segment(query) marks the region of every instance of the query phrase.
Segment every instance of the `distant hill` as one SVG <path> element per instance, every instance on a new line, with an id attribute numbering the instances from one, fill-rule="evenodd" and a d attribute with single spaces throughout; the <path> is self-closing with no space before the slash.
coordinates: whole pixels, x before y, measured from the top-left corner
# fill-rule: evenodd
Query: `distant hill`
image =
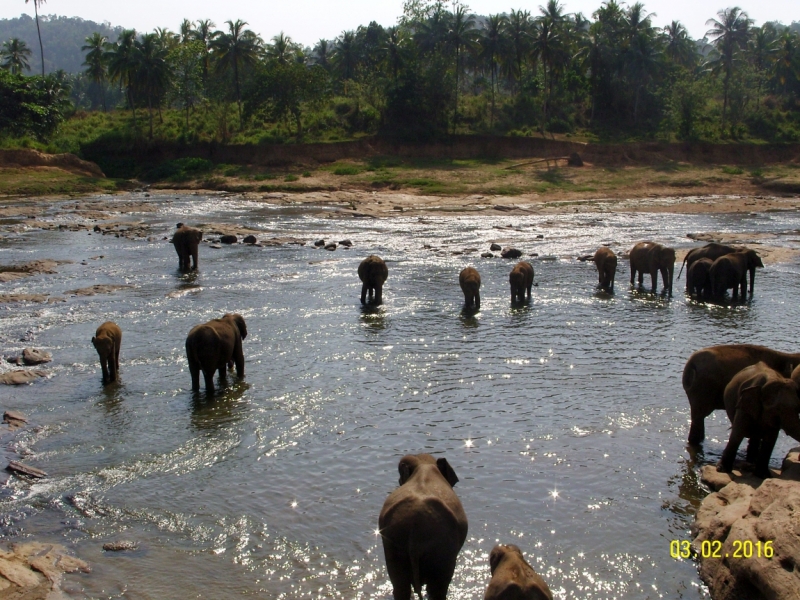
<path id="1" fill-rule="evenodd" d="M 85 43 L 85 38 L 97 31 L 108 37 L 110 41 L 115 41 L 122 29 L 106 23 L 101 24 L 75 17 L 65 17 L 53 15 L 46 16 L 42 15 L 40 21 L 45 60 L 45 72 L 51 72 L 61 69 L 69 73 L 76 73 L 83 70 L 84 53 L 80 50 Z M 35 19 L 23 14 L 19 18 L 9 19 L 0 19 L 0 43 L 16 37 L 26 42 L 32 53 L 30 58 L 31 74 L 41 73 L 41 61 Z"/>

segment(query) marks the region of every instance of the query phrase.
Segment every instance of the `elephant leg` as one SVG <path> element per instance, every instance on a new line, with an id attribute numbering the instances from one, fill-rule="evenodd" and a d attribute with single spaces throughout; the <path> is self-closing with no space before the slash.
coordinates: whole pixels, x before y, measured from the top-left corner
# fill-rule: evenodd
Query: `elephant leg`
<path id="1" fill-rule="evenodd" d="M 206 387 L 206 392 L 210 394 L 214 392 L 214 375 L 217 369 L 213 368 L 202 368 L 203 373 Z"/>
<path id="2" fill-rule="evenodd" d="M 527 287 L 527 300 L 530 300 L 531 298 L 531 294 L 532 284 Z"/>
<path id="3" fill-rule="evenodd" d="M 107 358 L 101 358 L 101 366 L 103 382 L 105 383 L 109 382 L 109 359 Z"/>
<path id="4" fill-rule="evenodd" d="M 633 286 L 634 284 L 636 271 L 632 264 L 631 266 L 630 275 L 630 285 Z"/>
<path id="5" fill-rule="evenodd" d="M 191 253 L 192 263 L 192 267 L 190 267 L 194 270 L 197 270 L 198 266 L 198 248 L 194 248 Z M 188 267 L 188 259 L 187 257 L 187 269 Z"/>
<path id="6" fill-rule="evenodd" d="M 701 400 L 696 401 L 690 397 L 691 415 L 691 421 L 690 430 L 688 438 L 688 442 L 693 445 L 699 445 L 703 440 L 705 436 L 705 431 L 704 422 L 705 418 L 711 414 L 714 410 L 707 410 L 702 406 L 706 403 Z"/>
<path id="7" fill-rule="evenodd" d="M 750 282 L 750 293 L 751 297 L 753 295 L 754 283 L 755 267 L 753 267 L 749 269 Z"/>
<path id="8" fill-rule="evenodd" d="M 407 556 L 401 556 L 400 553 L 396 553 L 385 550 L 385 559 L 387 570 L 393 589 L 393 596 L 394 600 L 410 600 L 412 595 L 411 565 Z"/>
<path id="9" fill-rule="evenodd" d="M 761 435 L 755 435 L 750 437 L 747 447 L 746 454 L 746 461 L 754 465 L 757 463 L 759 455 L 761 443 Z"/>
<path id="10" fill-rule="evenodd" d="M 192 390 L 199 390 L 200 385 L 199 383 L 200 365 L 190 360 L 189 363 L 189 368 L 191 376 L 192 382 Z"/>
<path id="11" fill-rule="evenodd" d="M 732 472 L 734 461 L 738 450 L 744 437 L 744 433 L 747 427 L 747 422 L 750 416 L 739 410 L 734 418 L 728 443 L 723 451 L 722 456 L 717 468 L 721 472 Z"/>
<path id="12" fill-rule="evenodd" d="M 638 278 L 638 283 L 639 287 L 643 287 L 643 281 L 644 273 L 643 271 L 639 271 Z"/>
<path id="13" fill-rule="evenodd" d="M 655 270 L 650 272 L 651 280 L 651 290 L 652 294 L 657 292 L 658 272 L 657 268 L 656 270 Z"/>
<path id="14" fill-rule="evenodd" d="M 365 283 L 363 284 L 362 285 L 361 296 L 360 300 L 361 304 L 365 304 L 367 295 L 368 288 L 366 283 Z"/>
<path id="15" fill-rule="evenodd" d="M 110 356 L 108 360 L 108 370 L 109 374 L 108 381 L 113 382 L 117 380 L 117 369 L 114 357 Z"/>
<path id="16" fill-rule="evenodd" d="M 480 308 L 480 294 L 476 292 L 474 299 L 475 308 Z"/>
<path id="17" fill-rule="evenodd" d="M 382 304 L 382 285 L 378 285 L 375 289 L 375 299 L 374 301 L 376 305 L 378 305 Z"/>
<path id="18" fill-rule="evenodd" d="M 243 378 L 245 374 L 245 362 L 243 352 L 240 343 L 238 348 L 235 349 L 234 354 L 234 361 L 236 369 L 236 373 L 238 378 Z"/>
<path id="19" fill-rule="evenodd" d="M 225 385 L 227 380 L 227 362 L 218 368 L 219 376 L 219 382 L 221 387 Z"/>
<path id="20" fill-rule="evenodd" d="M 765 428 L 762 432 L 762 436 L 755 472 L 756 476 L 764 479 L 769 478 L 771 474 L 768 467 L 772 452 L 776 443 L 780 429 L 778 428 Z"/>

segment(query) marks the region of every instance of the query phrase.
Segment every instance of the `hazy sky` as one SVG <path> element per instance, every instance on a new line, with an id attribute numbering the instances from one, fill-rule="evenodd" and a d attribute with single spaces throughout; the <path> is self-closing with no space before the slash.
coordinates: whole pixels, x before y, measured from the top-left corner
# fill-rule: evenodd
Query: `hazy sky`
<path id="1" fill-rule="evenodd" d="M 226 20 L 244 19 L 251 28 L 267 40 L 282 31 L 304 45 L 312 45 L 320 38 L 332 39 L 343 31 L 374 20 L 385 26 L 394 25 L 402 11 L 403 0 L 346 0 L 338 2 L 329 0 L 235 0 L 228 2 L 205 0 L 140 0 L 132 1 L 110 0 L 51 0 L 41 7 L 44 14 L 56 14 L 135 28 L 140 31 L 148 31 L 160 26 L 176 30 L 184 17 L 193 20 L 210 17 L 221 28 Z M 674 20 L 680 20 L 694 37 L 701 38 L 707 29 L 705 22 L 716 15 L 719 10 L 737 4 L 720 0 L 649 0 L 644 2 L 647 11 L 657 13 L 652 22 L 660 27 Z M 743 0 L 738 4 L 758 25 L 768 21 L 780 21 L 787 24 L 800 19 L 800 0 Z M 474 12 L 481 14 L 508 12 L 511 8 L 527 10 L 536 15 L 540 6 L 546 4 L 546 0 L 473 0 L 467 3 Z M 24 0 L 0 0 L 0 18 L 17 17 L 23 12 L 33 15 L 33 1 L 25 4 Z M 588 17 L 600 6 L 602 0 L 563 0 L 567 12 L 581 12 Z"/>

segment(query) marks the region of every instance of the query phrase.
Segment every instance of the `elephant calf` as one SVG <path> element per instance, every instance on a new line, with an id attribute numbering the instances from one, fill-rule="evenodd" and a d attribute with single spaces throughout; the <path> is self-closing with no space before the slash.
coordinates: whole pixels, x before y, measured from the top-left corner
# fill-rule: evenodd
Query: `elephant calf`
<path id="1" fill-rule="evenodd" d="M 465 298 L 465 306 L 480 309 L 480 294 L 481 278 L 479 273 L 474 267 L 467 267 L 460 272 L 459 279 L 460 286 Z"/>
<path id="2" fill-rule="evenodd" d="M 651 277 L 651 292 L 656 293 L 657 287 L 658 275 L 660 271 L 664 284 L 666 293 L 672 297 L 673 274 L 676 255 L 674 249 L 652 242 L 640 242 L 635 245 L 630 252 L 629 258 L 630 262 L 630 284 L 634 285 L 635 276 L 638 271 L 638 285 L 643 287 L 643 273 L 649 273 Z"/>
<path id="3" fill-rule="evenodd" d="M 689 269 L 695 261 L 702 259 L 708 259 L 713 261 L 720 257 L 740 250 L 740 248 L 721 244 L 715 242 L 711 242 L 700 248 L 694 248 L 687 253 L 682 264 L 678 277 L 679 279 L 685 265 Z M 688 271 L 687 269 L 687 292 L 691 293 L 689 288 Z"/>
<path id="4" fill-rule="evenodd" d="M 770 477 L 768 464 L 780 430 L 800 441 L 800 401 L 797 382 L 786 378 L 761 361 L 740 371 L 727 385 L 724 392 L 725 407 L 732 424 L 730 436 L 718 466 L 718 471 L 731 472 L 738 449 L 744 436 L 750 438 L 746 458 L 755 465 L 755 475 L 762 478 Z"/>
<path id="5" fill-rule="evenodd" d="M 702 258 L 692 262 L 687 272 L 687 291 L 690 296 L 695 296 L 699 298 L 709 297 L 711 293 L 710 271 L 713 264 L 713 260 L 706 258 Z"/>
<path id="6" fill-rule="evenodd" d="M 191 374 L 193 390 L 199 390 L 199 373 L 203 373 L 207 393 L 214 393 L 214 383 L 213 379 L 215 371 L 219 371 L 220 385 L 224 384 L 226 380 L 226 369 L 231 361 L 235 364 L 237 377 L 244 378 L 244 360 L 242 342 L 247 336 L 246 324 L 242 316 L 238 314 L 225 314 L 222 318 L 212 320 L 204 324 L 195 326 L 189 333 L 186 340 L 186 350 L 189 368 Z"/>
<path id="7" fill-rule="evenodd" d="M 359 278 L 362 282 L 361 299 L 361 304 L 366 304 L 368 292 L 372 303 L 378 305 L 382 303 L 382 287 L 388 277 L 388 269 L 383 259 L 375 255 L 370 255 L 361 262 L 358 268 L 358 272 Z"/>
<path id="8" fill-rule="evenodd" d="M 466 539 L 468 527 L 467 519 L 460 501 L 452 488 L 459 480 L 445 458 L 436 459 L 428 454 L 406 455 L 399 462 L 400 485 L 386 499 L 379 517 L 379 529 L 383 544 L 385 560 L 395 600 L 410 600 L 412 589 L 421 599 L 422 585 L 426 586 L 429 600 L 445 600 L 454 571 L 458 554 Z"/>
<path id="9" fill-rule="evenodd" d="M 107 321 L 102 324 L 97 328 L 95 336 L 92 339 L 92 343 L 98 353 L 101 365 L 103 379 L 103 383 L 106 384 L 117 381 L 119 370 L 119 357 L 121 344 L 122 334 L 120 327 L 115 322 Z"/>
<path id="10" fill-rule="evenodd" d="M 529 301 L 531 297 L 531 292 L 534 276 L 534 270 L 530 262 L 520 261 L 512 270 L 509 276 L 511 291 L 511 302 L 524 302 L 526 298 L 526 293 Z"/>
<path id="11" fill-rule="evenodd" d="M 544 580 L 539 576 L 524 558 L 520 549 L 515 545 L 496 545 L 492 550 L 489 557 L 490 566 L 492 577 L 484 596 L 484 600 L 552 600 L 552 594 Z"/>
<path id="12" fill-rule="evenodd" d="M 191 269 L 196 270 L 198 266 L 198 250 L 199 244 L 202 239 L 202 232 L 198 230 L 179 223 L 177 229 L 174 233 L 171 242 L 174 246 L 179 258 L 179 269 L 183 271 L 190 271 L 190 258 L 192 262 Z"/>
<path id="13" fill-rule="evenodd" d="M 593 259 L 598 272 L 599 280 L 599 285 L 602 289 L 609 290 L 613 290 L 618 260 L 616 255 L 610 248 L 603 246 L 598 249 L 595 253 Z"/>

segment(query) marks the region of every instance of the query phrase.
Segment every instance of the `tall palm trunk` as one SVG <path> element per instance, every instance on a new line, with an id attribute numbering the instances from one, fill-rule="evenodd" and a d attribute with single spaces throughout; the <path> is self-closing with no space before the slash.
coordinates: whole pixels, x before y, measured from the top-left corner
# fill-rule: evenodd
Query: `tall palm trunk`
<path id="1" fill-rule="evenodd" d="M 37 31 L 40 48 L 41 60 L 42 74 L 43 78 L 45 74 L 45 69 L 43 51 L 43 47 L 38 16 L 38 4 L 39 0 L 33 0 L 35 12 L 36 20 Z"/>
<path id="2" fill-rule="evenodd" d="M 234 67 L 235 87 L 237 100 L 239 119 L 240 131 L 242 128 L 242 108 L 239 81 L 238 64 L 238 60 L 233 60 Z"/>

